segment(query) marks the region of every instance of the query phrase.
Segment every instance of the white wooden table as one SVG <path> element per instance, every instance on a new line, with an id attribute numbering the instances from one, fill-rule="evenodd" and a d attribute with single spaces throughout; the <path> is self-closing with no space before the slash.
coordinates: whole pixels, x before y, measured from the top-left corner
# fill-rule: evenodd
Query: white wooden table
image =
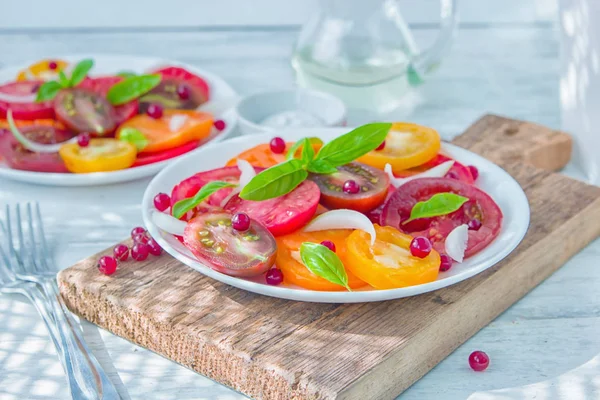
<path id="1" fill-rule="evenodd" d="M 400 399 L 600 399 L 600 360 L 588 361 L 600 353 L 600 269 L 597 265 L 600 247 L 598 240 L 574 258 L 558 272 L 467 342 L 402 395 Z M 452 52 L 438 72 L 412 100 L 412 111 L 407 115 L 394 115 L 436 127 L 447 139 L 459 133 L 483 113 L 491 112 L 559 127 L 557 32 L 547 13 L 532 14 L 532 7 L 553 7 L 554 0 L 530 2 L 515 0 L 500 3 L 482 20 L 473 10 L 483 11 L 479 1 L 463 1 L 467 15 Z M 290 49 L 297 34 L 295 27 L 197 29 L 193 28 L 94 29 L 60 30 L 5 28 L 0 27 L 0 66 L 40 57 L 66 53 L 91 52 L 155 55 L 194 63 L 221 75 L 243 94 L 263 89 L 294 86 L 293 74 L 289 64 Z M 35 200 L 42 202 L 45 221 L 57 262 L 62 268 L 127 236 L 131 228 L 141 223 L 140 202 L 147 180 L 103 187 L 70 189 L 32 186 L 0 179 L 0 205 Z M 42 324 L 31 306 L 18 297 L 1 296 L 0 301 L 0 399 L 66 399 L 68 395 L 62 370 Z M 245 398 L 239 394 L 84 322 L 84 333 L 92 348 L 125 399 L 208 399 L 229 400 Z M 474 373 L 468 368 L 467 357 L 475 348 L 485 351 L 491 356 L 491 367 L 484 373 Z M 435 24 L 416 23 L 415 34 L 418 40 L 431 41 L 435 34 Z"/>

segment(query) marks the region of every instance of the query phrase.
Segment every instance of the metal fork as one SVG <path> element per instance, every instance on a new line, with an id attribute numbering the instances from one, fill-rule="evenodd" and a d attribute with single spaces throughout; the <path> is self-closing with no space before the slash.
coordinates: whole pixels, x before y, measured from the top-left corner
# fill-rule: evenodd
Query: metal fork
<path id="1" fill-rule="evenodd" d="M 52 310 L 63 356 L 63 363 L 73 399 L 111 400 L 120 398 L 115 388 L 88 347 L 79 329 L 75 326 L 75 322 L 67 308 L 59 292 L 56 280 L 56 269 L 48 251 L 43 226 L 39 204 L 26 203 L 26 217 L 22 217 L 22 209 L 21 205 L 16 205 L 16 221 L 17 241 L 12 232 L 12 221 L 10 207 L 6 205 L 6 230 L 9 246 L 13 253 L 18 268 L 13 269 L 14 274 L 17 282 L 25 282 L 37 284 L 42 288 L 46 299 Z"/>

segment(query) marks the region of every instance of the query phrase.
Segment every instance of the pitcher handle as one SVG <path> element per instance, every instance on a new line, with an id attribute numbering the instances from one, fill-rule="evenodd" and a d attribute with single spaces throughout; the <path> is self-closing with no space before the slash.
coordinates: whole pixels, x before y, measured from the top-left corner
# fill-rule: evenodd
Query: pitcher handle
<path id="1" fill-rule="evenodd" d="M 458 23 L 458 12 L 457 10 L 458 0 L 440 0 L 441 10 L 440 31 L 436 40 L 430 48 L 417 55 L 411 62 L 408 68 L 408 80 L 411 85 L 415 86 L 423 83 L 425 77 L 437 68 L 446 52 L 449 48 L 456 31 L 456 27 Z"/>

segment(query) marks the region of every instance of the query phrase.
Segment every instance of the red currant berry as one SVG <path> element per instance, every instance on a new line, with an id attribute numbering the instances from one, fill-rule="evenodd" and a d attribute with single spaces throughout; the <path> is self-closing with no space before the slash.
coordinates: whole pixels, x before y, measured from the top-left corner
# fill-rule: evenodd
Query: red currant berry
<path id="1" fill-rule="evenodd" d="M 145 234 L 146 232 L 145 228 L 144 228 L 140 226 L 133 228 L 133 230 L 131 232 L 131 237 L 134 238 L 138 235 L 141 234 Z"/>
<path id="2" fill-rule="evenodd" d="M 115 258 L 120 261 L 125 261 L 128 259 L 129 255 L 129 247 L 123 244 L 119 244 L 114 247 L 113 252 Z"/>
<path id="3" fill-rule="evenodd" d="M 243 213 L 236 213 L 232 218 L 231 220 L 233 229 L 234 229 L 241 232 L 246 231 L 250 228 L 250 222 L 251 222 L 250 218 L 247 214 Z"/>
<path id="4" fill-rule="evenodd" d="M 180 84 L 177 88 L 177 93 L 180 99 L 183 100 L 187 100 L 190 98 L 191 92 L 188 86 L 184 84 Z"/>
<path id="5" fill-rule="evenodd" d="M 222 131 L 226 128 L 226 124 L 224 120 L 218 120 L 214 121 L 214 126 L 218 131 Z"/>
<path id="6" fill-rule="evenodd" d="M 422 236 L 418 236 L 413 239 L 410 244 L 410 250 L 412 255 L 419 258 L 424 258 L 428 256 L 431 252 L 432 248 L 432 244 L 428 238 Z"/>
<path id="7" fill-rule="evenodd" d="M 142 234 L 135 235 L 133 239 L 134 243 L 141 243 L 146 244 L 148 243 L 150 239 L 146 233 Z"/>
<path id="8" fill-rule="evenodd" d="M 98 270 L 102 273 L 106 275 L 111 275 L 116 271 L 117 267 L 117 260 L 114 258 L 110 256 L 104 256 L 99 259 L 98 264 Z"/>
<path id="9" fill-rule="evenodd" d="M 148 256 L 149 252 L 149 248 L 147 244 L 138 242 L 139 243 L 134 243 L 134 244 L 131 249 L 131 255 L 134 260 L 139 261 L 144 261 Z"/>
<path id="10" fill-rule="evenodd" d="M 384 149 L 386 145 L 385 139 L 375 150 L 378 151 L 380 151 Z"/>
<path id="11" fill-rule="evenodd" d="M 440 257 L 441 260 L 440 265 L 439 271 L 443 272 L 447 271 L 452 267 L 453 261 L 449 256 L 445 254 L 441 254 Z"/>
<path id="12" fill-rule="evenodd" d="M 285 150 L 286 145 L 284 140 L 283 139 L 279 137 L 274 137 L 270 142 L 270 148 L 273 153 L 280 154 L 284 152 Z"/>
<path id="13" fill-rule="evenodd" d="M 147 246 L 150 254 L 154 255 L 155 256 L 160 256 L 162 253 L 162 249 L 158 243 L 153 239 L 149 239 Z"/>
<path id="14" fill-rule="evenodd" d="M 360 189 L 359 185 L 356 181 L 352 180 L 348 180 L 344 182 L 343 187 L 343 191 L 346 193 L 351 194 L 355 194 L 359 193 Z"/>
<path id="15" fill-rule="evenodd" d="M 164 193 L 158 193 L 154 198 L 154 205 L 156 209 L 162 212 L 169 208 L 171 204 L 171 200 L 168 194 Z"/>
<path id="16" fill-rule="evenodd" d="M 85 132 L 80 134 L 77 137 L 77 142 L 80 147 L 85 147 L 89 146 L 91 138 L 90 139 L 90 134 Z"/>
<path id="17" fill-rule="evenodd" d="M 468 225 L 468 229 L 471 230 L 477 231 L 481 228 L 482 224 L 480 220 L 478 219 L 472 219 L 466 224 Z"/>
<path id="18" fill-rule="evenodd" d="M 276 268 L 272 268 L 267 271 L 266 278 L 266 280 L 267 284 L 277 286 L 275 285 L 280 285 L 283 281 L 284 276 L 281 270 Z"/>
<path id="19" fill-rule="evenodd" d="M 479 351 L 475 351 L 470 354 L 469 359 L 469 364 L 471 368 L 475 371 L 484 371 L 489 365 L 490 360 L 488 356 L 485 352 Z"/>
<path id="20" fill-rule="evenodd" d="M 326 247 L 333 252 L 336 252 L 336 248 L 335 243 L 329 240 L 325 240 L 320 243 L 320 244 Z"/>
<path id="21" fill-rule="evenodd" d="M 149 116 L 154 119 L 160 119 L 163 115 L 163 109 L 161 105 L 153 103 L 148 106 L 146 113 Z"/>
<path id="22" fill-rule="evenodd" d="M 470 165 L 468 167 L 473 178 L 476 181 L 479 176 L 479 172 L 476 166 Z"/>
<path id="23" fill-rule="evenodd" d="M 48 68 L 51 70 L 55 70 L 59 67 L 58 66 L 57 62 L 53 61 L 49 61 L 48 64 Z"/>

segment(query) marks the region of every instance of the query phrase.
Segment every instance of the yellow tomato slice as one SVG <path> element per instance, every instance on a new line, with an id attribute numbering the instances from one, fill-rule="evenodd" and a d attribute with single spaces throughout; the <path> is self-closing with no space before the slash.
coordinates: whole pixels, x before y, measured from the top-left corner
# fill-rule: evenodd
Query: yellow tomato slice
<path id="1" fill-rule="evenodd" d="M 409 247 L 413 238 L 391 227 L 382 227 L 375 224 L 377 238 L 374 245 L 370 246 L 370 239 L 368 234 L 362 231 L 356 230 L 346 239 L 347 254 L 344 265 L 359 278 L 377 289 L 390 289 L 411 286 L 431 282 L 437 279 L 440 265 L 440 254 L 434 250 L 425 258 L 418 258 L 411 255 Z"/>
<path id="2" fill-rule="evenodd" d="M 391 165 L 394 172 L 398 172 L 421 165 L 435 157 L 438 153 L 441 146 L 441 140 L 437 131 L 431 128 L 411 123 L 400 123 L 394 123 L 386 138 L 385 147 L 381 150 L 372 151 L 359 158 L 358 161 L 377 168 L 383 169 L 388 162 Z"/>
<path id="3" fill-rule="evenodd" d="M 129 168 L 135 161 L 137 153 L 135 146 L 133 144 L 115 139 L 107 138 L 90 139 L 90 144 L 86 147 L 81 147 L 75 143 L 69 143 L 64 145 L 60 148 L 59 153 L 69 171 L 75 173 L 84 173 L 114 171 Z"/>
<path id="4" fill-rule="evenodd" d="M 18 81 L 37 80 L 42 80 L 46 81 L 58 79 L 58 72 L 65 69 L 68 65 L 67 61 L 51 59 L 45 59 L 31 65 L 18 73 L 16 80 Z"/>
<path id="5" fill-rule="evenodd" d="M 346 264 L 347 254 L 345 240 L 351 234 L 352 230 L 327 230 L 329 231 L 307 232 L 298 231 L 287 235 L 276 237 L 277 245 L 277 253 L 276 266 L 282 270 L 284 277 L 284 281 L 289 284 L 293 284 L 307 289 L 321 291 L 339 291 L 346 290 L 344 287 L 330 282 L 312 273 L 301 261 L 299 250 L 303 242 L 307 242 L 320 243 L 325 240 L 330 240 L 336 245 L 336 253 L 340 258 L 342 263 Z M 347 270 L 348 278 L 348 283 L 351 288 L 358 288 L 366 285 L 366 283 L 357 278 L 354 274 Z"/>
<path id="6" fill-rule="evenodd" d="M 155 119 L 145 114 L 141 114 L 134 117 L 121 124 L 115 136 L 119 138 L 121 133 L 124 129 L 131 128 L 139 130 L 148 140 L 148 144 L 140 153 L 144 154 L 158 152 L 178 147 L 193 141 L 199 141 L 209 136 L 213 125 L 213 119 L 211 114 L 189 110 L 164 110 L 161 118 Z"/>

